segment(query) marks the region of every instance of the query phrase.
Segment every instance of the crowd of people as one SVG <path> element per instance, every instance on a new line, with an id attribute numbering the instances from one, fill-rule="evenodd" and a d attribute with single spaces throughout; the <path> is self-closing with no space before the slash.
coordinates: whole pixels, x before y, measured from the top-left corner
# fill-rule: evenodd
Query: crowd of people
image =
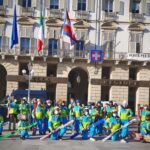
<path id="1" fill-rule="evenodd" d="M 127 126 L 118 131 L 122 126 L 127 124 L 131 120 L 133 116 L 133 112 L 128 106 L 126 102 L 124 102 L 120 105 L 111 101 L 110 101 L 104 105 L 100 100 L 94 103 L 88 103 L 86 106 L 82 104 L 80 100 L 74 100 L 72 97 L 70 100 L 70 104 L 67 106 L 65 101 L 61 100 L 62 99 L 58 100 L 54 107 L 51 100 L 47 100 L 43 102 L 39 99 L 32 99 L 32 103 L 28 103 L 26 97 L 21 99 L 21 104 L 18 104 L 16 99 L 9 101 L 7 105 L 8 109 L 8 113 L 7 117 L 9 121 L 9 131 L 16 130 L 16 123 L 18 123 L 18 130 L 20 130 L 20 139 L 29 139 L 30 137 L 28 131 L 26 127 L 36 122 L 37 125 L 32 127 L 32 135 L 36 135 L 38 130 L 40 135 L 44 135 L 51 132 L 54 133 L 50 135 L 50 140 L 62 140 L 67 130 L 71 131 L 72 135 L 75 133 L 79 133 L 82 135 L 82 139 L 86 140 L 87 139 L 92 140 L 90 141 L 95 141 L 95 136 L 97 135 L 101 136 L 102 135 L 108 135 L 111 133 L 115 133 L 111 136 L 111 140 L 114 141 L 120 140 L 120 142 L 125 143 L 128 141 L 129 131 Z M 150 136 L 150 109 L 146 104 L 140 114 L 140 129 L 139 131 L 142 136 L 146 135 Z M 4 120 L 2 115 L 0 113 L 0 135 L 2 136 Z M 67 127 L 62 127 L 59 131 L 53 132 L 62 125 L 72 120 L 75 122 Z M 104 122 L 94 127 L 94 123 L 95 123 L 104 118 Z"/>

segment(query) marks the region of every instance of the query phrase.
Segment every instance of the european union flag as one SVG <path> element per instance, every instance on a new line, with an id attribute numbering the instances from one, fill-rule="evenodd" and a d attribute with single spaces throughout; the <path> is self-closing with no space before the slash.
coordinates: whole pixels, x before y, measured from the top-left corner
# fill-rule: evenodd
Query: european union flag
<path id="1" fill-rule="evenodd" d="M 17 25 L 17 21 L 16 8 L 16 4 L 14 10 L 13 23 L 12 29 L 11 42 L 11 50 L 15 44 L 18 44 L 18 38 Z"/>

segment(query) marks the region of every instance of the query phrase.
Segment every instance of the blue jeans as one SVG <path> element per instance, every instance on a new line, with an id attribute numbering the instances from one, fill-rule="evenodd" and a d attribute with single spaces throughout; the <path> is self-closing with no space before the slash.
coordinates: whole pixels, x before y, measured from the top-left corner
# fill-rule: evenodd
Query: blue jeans
<path id="1" fill-rule="evenodd" d="M 67 127 L 63 127 L 65 128 L 62 128 L 60 132 L 60 136 L 62 136 L 66 133 L 67 129 Z M 68 122 L 67 118 L 62 118 L 62 124 L 66 124 Z"/>
<path id="2" fill-rule="evenodd" d="M 80 119 L 78 118 L 76 118 L 74 123 L 75 127 L 75 131 L 78 132 L 79 132 Z"/>
<path id="3" fill-rule="evenodd" d="M 117 141 L 119 138 L 119 133 L 120 135 L 119 131 L 115 133 L 114 134 L 111 138 L 112 141 Z"/>
<path id="4" fill-rule="evenodd" d="M 27 130 L 22 130 L 20 136 L 22 138 L 28 139 L 29 138 L 29 134 L 28 134 Z"/>
<path id="5" fill-rule="evenodd" d="M 121 130 L 121 136 L 123 139 L 127 137 L 128 135 L 128 126 L 124 128 Z M 121 124 L 124 125 L 128 123 L 130 121 L 126 120 L 121 120 Z"/>
<path id="6" fill-rule="evenodd" d="M 60 137 L 62 138 L 65 132 L 64 133 L 64 128 L 63 128 L 61 129 L 59 130 L 61 131 L 54 132 L 54 133 L 50 135 L 50 139 L 53 140 L 58 140 L 59 136 Z"/>
<path id="7" fill-rule="evenodd" d="M 44 131 L 42 132 L 46 132 L 48 129 L 48 118 L 44 118 L 44 130 L 43 128 Z"/>
<path id="8" fill-rule="evenodd" d="M 3 130 L 3 126 L 0 126 L 0 134 L 2 134 Z"/>
<path id="9" fill-rule="evenodd" d="M 92 127 L 89 129 L 83 130 L 82 133 L 82 139 L 84 139 L 84 140 L 89 138 L 90 136 L 90 138 L 94 137 L 95 133 L 95 129 L 96 128 Z"/>
<path id="10" fill-rule="evenodd" d="M 36 119 L 37 125 L 39 129 L 39 134 L 43 134 L 43 129 L 42 125 L 43 121 L 42 119 Z"/>

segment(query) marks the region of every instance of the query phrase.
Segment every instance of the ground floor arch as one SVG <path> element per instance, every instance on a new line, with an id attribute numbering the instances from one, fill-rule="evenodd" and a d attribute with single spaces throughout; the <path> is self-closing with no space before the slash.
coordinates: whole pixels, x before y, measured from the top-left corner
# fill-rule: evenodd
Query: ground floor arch
<path id="1" fill-rule="evenodd" d="M 6 80 L 7 72 L 4 66 L 2 65 L 0 65 L 0 100 L 1 100 L 6 96 L 6 92 L 7 82 Z"/>
<path id="2" fill-rule="evenodd" d="M 68 91 L 67 96 L 68 102 L 69 104 L 69 99 L 72 98 L 76 99 L 80 99 L 82 104 L 87 104 L 88 98 L 88 75 L 86 71 L 81 68 L 78 67 L 73 69 L 69 72 L 68 79 Z"/>

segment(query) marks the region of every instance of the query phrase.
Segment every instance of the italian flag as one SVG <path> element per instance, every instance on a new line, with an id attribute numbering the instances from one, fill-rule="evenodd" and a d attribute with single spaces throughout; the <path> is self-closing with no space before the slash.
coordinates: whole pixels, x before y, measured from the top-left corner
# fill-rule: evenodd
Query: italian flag
<path id="1" fill-rule="evenodd" d="M 40 13 L 40 27 L 38 35 L 38 44 L 37 42 L 38 46 L 38 52 L 41 52 L 43 50 L 44 40 L 44 27 L 43 23 L 42 10 Z"/>

